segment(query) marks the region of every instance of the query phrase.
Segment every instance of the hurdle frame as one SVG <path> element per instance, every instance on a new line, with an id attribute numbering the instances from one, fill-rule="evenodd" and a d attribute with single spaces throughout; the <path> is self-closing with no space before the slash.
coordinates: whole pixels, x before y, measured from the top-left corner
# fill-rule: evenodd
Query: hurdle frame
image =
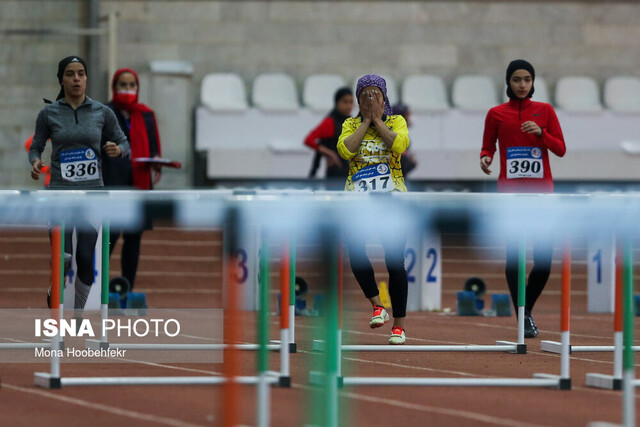
<path id="1" fill-rule="evenodd" d="M 113 344 L 108 342 L 106 332 L 102 327 L 101 340 L 86 340 L 86 348 L 97 349 L 110 349 L 185 350 L 220 350 L 233 352 L 239 350 L 257 350 L 261 360 L 263 351 L 279 349 L 281 356 L 280 372 L 261 370 L 257 377 L 242 377 L 236 376 L 225 378 L 213 376 L 173 377 L 151 377 L 147 378 L 135 377 L 65 377 L 61 376 L 60 361 L 55 351 L 51 353 L 51 372 L 34 372 L 34 385 L 44 388 L 57 389 L 64 386 L 101 385 L 155 385 L 224 384 L 237 382 L 237 378 L 242 378 L 241 384 L 257 384 L 262 394 L 266 385 L 277 385 L 281 387 L 291 387 L 289 353 L 290 346 L 288 329 L 290 325 L 288 319 L 290 310 L 281 310 L 281 339 L 279 344 L 268 344 L 268 337 L 261 333 L 260 338 L 266 341 L 255 344 L 147 344 Z M 109 244 L 109 239 L 102 238 L 101 319 L 108 319 Z M 267 269 L 260 274 L 259 292 L 268 285 L 268 259 L 262 257 L 260 269 Z M 236 234 L 239 226 L 235 207 L 230 207 L 227 214 L 232 224 L 232 233 Z M 281 276 L 281 287 L 287 295 L 291 286 L 291 281 L 287 273 Z M 62 302 L 63 270 L 64 257 L 59 256 L 62 271 L 59 288 Z M 265 409 L 264 396 L 260 393 L 260 408 Z M 281 269 L 289 271 L 289 256 Z M 103 221 L 103 230 L 109 231 L 109 221 Z M 52 345 L 58 345 L 59 334 L 52 339 Z M 264 237 L 263 240 L 263 253 L 268 253 Z M 60 245 L 62 254 L 64 250 L 64 234 Z M 281 301 L 282 307 L 286 307 L 289 299 Z M 260 306 L 259 313 L 268 309 Z M 229 275 L 229 280 L 233 281 L 233 275 Z M 260 301 L 268 301 L 268 296 Z M 259 362 L 260 367 L 267 362 Z M 287 241 L 286 250 L 290 249 Z M 59 315 L 62 316 L 62 308 Z"/>
<path id="2" fill-rule="evenodd" d="M 562 263 L 562 294 L 561 303 L 567 310 L 567 315 L 561 318 L 562 341 L 561 370 L 560 375 L 555 375 L 543 373 L 535 373 L 532 378 L 436 378 L 414 377 L 342 377 L 341 363 L 342 351 L 430 351 L 426 350 L 435 347 L 437 352 L 442 347 L 450 347 L 455 351 L 461 346 L 411 346 L 406 350 L 402 350 L 403 346 L 378 345 L 366 346 L 342 346 L 342 333 L 341 326 L 337 327 L 335 340 L 337 344 L 334 350 L 330 344 L 326 349 L 329 358 L 335 358 L 335 363 L 337 367 L 336 380 L 339 387 L 348 386 L 477 386 L 500 387 L 542 387 L 555 388 L 559 390 L 571 390 L 569 347 L 569 322 L 568 309 L 570 305 L 571 253 L 570 244 L 566 242 L 563 250 Z M 524 319 L 526 264 L 526 251 L 525 240 L 522 236 L 519 243 L 518 260 L 518 267 L 519 291 L 518 295 L 519 315 L 518 319 L 519 327 L 519 340 L 524 340 Z M 329 289 L 330 294 L 334 292 L 339 309 L 336 315 L 336 325 L 341 323 L 341 277 L 338 273 L 339 268 L 335 267 L 337 279 L 336 286 Z M 328 381 L 333 383 L 334 379 L 329 370 L 326 377 L 321 372 L 311 371 L 309 377 L 312 384 L 323 384 Z M 335 296 L 331 295 L 330 300 Z"/>

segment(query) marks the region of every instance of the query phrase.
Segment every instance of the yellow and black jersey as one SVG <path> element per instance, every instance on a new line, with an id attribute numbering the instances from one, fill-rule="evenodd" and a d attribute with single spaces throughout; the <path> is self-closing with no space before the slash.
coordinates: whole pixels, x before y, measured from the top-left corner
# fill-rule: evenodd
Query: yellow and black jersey
<path id="1" fill-rule="evenodd" d="M 345 191 L 371 191 L 375 192 L 382 191 L 407 191 L 401 168 L 401 155 L 409 147 L 409 139 L 407 123 L 403 117 L 399 115 L 383 116 L 384 124 L 397 135 L 391 149 L 388 148 L 373 125 L 369 127 L 357 151 L 353 153 L 346 148 L 344 140 L 355 132 L 362 122 L 362 117 L 349 118 L 342 124 L 342 132 L 338 140 L 337 149 L 341 157 L 350 161 L 349 166 L 349 174 L 345 186 Z"/>

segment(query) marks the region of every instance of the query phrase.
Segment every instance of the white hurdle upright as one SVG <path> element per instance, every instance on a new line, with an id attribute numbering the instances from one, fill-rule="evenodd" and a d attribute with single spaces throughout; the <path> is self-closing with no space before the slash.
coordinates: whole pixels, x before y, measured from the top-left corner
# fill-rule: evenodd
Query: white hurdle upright
<path id="1" fill-rule="evenodd" d="M 289 355 L 290 343 L 288 330 L 289 324 L 288 320 L 289 314 L 288 306 L 286 310 L 281 310 L 281 324 L 286 326 L 280 335 L 282 340 L 277 344 L 270 344 L 266 341 L 255 344 L 163 344 L 110 343 L 105 332 L 99 340 L 86 340 L 86 348 L 95 350 L 102 349 L 124 349 L 205 351 L 220 350 L 256 350 L 262 355 L 262 351 L 273 350 L 281 351 L 281 371 L 265 371 L 255 377 L 237 377 L 222 378 L 217 376 L 163 377 L 63 377 L 60 373 L 60 362 L 55 351 L 51 355 L 51 371 L 47 373 L 34 373 L 34 385 L 45 388 L 59 388 L 63 386 L 100 385 L 173 385 L 196 384 L 224 384 L 230 382 L 235 382 L 247 384 L 269 385 L 273 384 L 288 388 L 291 384 Z M 103 239 L 102 262 L 102 285 L 101 319 L 108 319 L 109 240 Z M 281 281 L 281 286 L 288 297 L 290 285 L 289 277 L 285 274 Z M 260 274 L 260 293 L 265 291 L 261 288 L 268 287 L 268 274 Z M 235 207 L 226 208 L 221 206 L 228 211 L 227 216 L 237 216 Z M 232 218 L 231 222 L 236 228 L 240 226 L 236 217 Z M 108 236 L 109 224 L 105 221 L 103 226 Z M 173 199 L 161 201 L 173 206 Z M 54 337 L 51 345 L 59 345 L 54 342 L 58 337 Z M 157 207 L 157 200 L 150 200 Z M 266 254 L 265 242 L 263 242 L 263 250 Z M 260 310 L 267 310 L 267 307 L 260 307 Z M 282 303 L 288 304 L 288 298 Z M 215 207 L 220 208 L 218 201 Z"/>

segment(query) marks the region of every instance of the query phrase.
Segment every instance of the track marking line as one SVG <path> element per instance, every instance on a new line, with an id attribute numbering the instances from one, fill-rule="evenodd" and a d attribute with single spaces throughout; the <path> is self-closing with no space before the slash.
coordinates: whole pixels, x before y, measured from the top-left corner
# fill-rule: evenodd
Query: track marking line
<path id="1" fill-rule="evenodd" d="M 141 421 L 151 422 L 166 425 L 178 427 L 183 426 L 199 426 L 199 424 L 192 424 L 185 421 L 166 417 L 161 417 L 136 411 L 121 409 L 95 402 L 84 400 L 77 397 L 69 397 L 55 394 L 41 390 L 28 388 L 5 383 L 1 386 L 5 389 L 36 395 L 41 397 L 91 409 L 92 410 L 97 410 L 119 416 L 131 418 Z"/>
<path id="2" fill-rule="evenodd" d="M 386 397 L 382 399 L 376 396 L 371 396 L 359 393 L 340 391 L 339 395 L 356 400 L 361 400 L 379 405 L 383 404 L 400 408 L 417 411 L 468 419 L 475 421 L 479 421 L 490 424 L 509 426 L 526 427 L 532 427 L 537 426 L 534 424 L 527 424 L 519 421 L 503 418 L 499 418 L 474 412 L 436 407 L 426 405 L 403 402 Z M 314 390 L 311 386 L 292 384 L 292 388 L 302 389 L 309 391 Z"/>

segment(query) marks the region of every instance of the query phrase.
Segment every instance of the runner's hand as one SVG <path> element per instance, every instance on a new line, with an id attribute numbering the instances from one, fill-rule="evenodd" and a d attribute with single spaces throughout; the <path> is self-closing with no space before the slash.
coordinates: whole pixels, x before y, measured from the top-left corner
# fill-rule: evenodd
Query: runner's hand
<path id="1" fill-rule="evenodd" d="M 32 164 L 31 175 L 32 179 L 37 180 L 39 180 L 41 172 L 42 167 L 46 166 L 45 165 L 39 158 L 35 158 L 37 159 L 34 159 Z"/>
<path id="2" fill-rule="evenodd" d="M 490 166 L 492 162 L 492 158 L 488 156 L 483 156 L 485 157 L 482 157 L 480 162 L 480 166 L 482 170 L 485 174 L 489 175 L 492 173 L 488 166 Z"/>
<path id="3" fill-rule="evenodd" d="M 369 99 L 371 103 L 370 111 L 371 113 L 371 118 L 372 122 L 381 120 L 384 113 L 384 99 L 380 90 L 376 89 L 371 91 L 371 96 Z"/>
<path id="4" fill-rule="evenodd" d="M 368 93 L 363 90 L 360 95 L 359 107 L 360 111 L 363 121 L 371 121 L 371 105 Z"/>
<path id="5" fill-rule="evenodd" d="M 542 130 L 535 122 L 531 121 L 526 121 L 521 125 L 521 129 L 523 133 L 535 134 L 537 136 L 542 136 Z"/>
<path id="6" fill-rule="evenodd" d="M 109 141 L 103 146 L 103 149 L 109 158 L 117 158 L 121 157 L 122 153 L 122 149 L 117 145 L 113 142 Z"/>

